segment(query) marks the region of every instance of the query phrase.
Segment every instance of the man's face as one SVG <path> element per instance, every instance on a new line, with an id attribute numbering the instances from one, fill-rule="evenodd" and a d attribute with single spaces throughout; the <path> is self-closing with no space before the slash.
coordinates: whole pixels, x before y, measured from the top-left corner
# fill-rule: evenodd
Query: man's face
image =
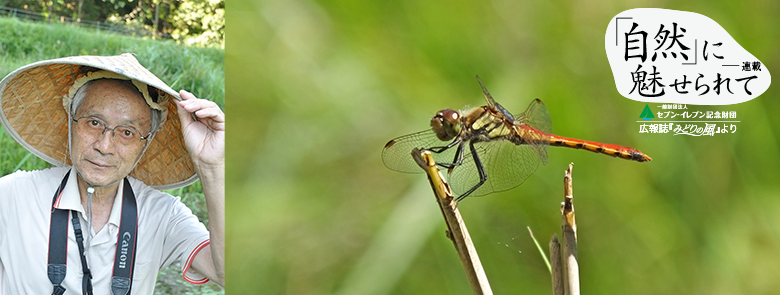
<path id="1" fill-rule="evenodd" d="M 97 187 L 110 185 L 119 181 L 130 173 L 135 163 L 142 153 L 147 140 L 140 140 L 136 143 L 124 145 L 119 142 L 119 132 L 112 137 L 113 132 L 109 130 L 95 136 L 86 136 L 78 131 L 77 122 L 72 122 L 72 139 L 71 156 L 74 167 L 85 181 L 92 186 Z M 149 133 L 151 118 L 150 109 L 138 92 L 130 89 L 114 80 L 96 80 L 88 87 L 84 100 L 76 111 L 74 118 L 92 117 L 102 120 L 109 129 L 118 126 L 131 127 L 140 132 L 143 137 Z"/>

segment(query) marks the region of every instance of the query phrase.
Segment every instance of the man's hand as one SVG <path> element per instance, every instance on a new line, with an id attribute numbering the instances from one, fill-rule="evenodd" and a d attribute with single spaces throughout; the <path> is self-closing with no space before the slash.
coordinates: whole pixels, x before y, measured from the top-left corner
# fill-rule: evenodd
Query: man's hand
<path id="1" fill-rule="evenodd" d="M 185 145 L 196 167 L 208 169 L 214 166 L 224 165 L 225 145 L 225 115 L 216 103 L 208 100 L 196 98 L 194 95 L 184 90 L 180 90 L 181 101 L 176 101 L 179 117 L 181 122 Z M 198 121 L 194 120 L 191 114 L 194 114 Z"/>
<path id="2" fill-rule="evenodd" d="M 180 94 L 182 101 L 176 101 L 185 144 L 201 181 L 207 207 L 209 222 L 210 244 L 197 253 L 191 266 L 199 273 L 204 275 L 218 284 L 224 286 L 225 261 L 225 191 L 225 115 L 215 102 L 197 98 L 187 91 L 181 90 Z M 192 118 L 193 114 L 197 120 Z"/>

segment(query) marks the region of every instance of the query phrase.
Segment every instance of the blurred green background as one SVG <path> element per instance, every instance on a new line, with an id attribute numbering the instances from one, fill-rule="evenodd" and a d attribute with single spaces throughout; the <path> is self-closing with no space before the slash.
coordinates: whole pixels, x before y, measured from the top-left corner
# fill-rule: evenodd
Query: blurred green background
<path id="1" fill-rule="evenodd" d="M 551 294 L 549 274 L 525 227 L 530 226 L 543 245 L 560 229 L 559 205 L 562 199 L 562 177 L 568 163 L 574 162 L 574 189 L 579 234 L 580 276 L 582 294 L 775 294 L 780 287 L 780 262 L 780 185 L 777 180 L 780 163 L 780 102 L 776 86 L 747 103 L 727 106 L 688 106 L 695 111 L 737 111 L 737 133 L 698 137 L 638 133 L 644 103 L 624 98 L 617 92 L 605 52 L 604 39 L 608 23 L 618 12 L 637 7 L 656 7 L 697 12 L 715 20 L 771 71 L 780 70 L 780 4 L 776 1 L 638 1 L 627 3 L 612 1 L 354 1 L 261 1 L 233 0 L 227 9 L 226 91 L 231 130 L 228 134 L 227 233 L 228 291 L 239 294 L 472 294 L 452 243 L 443 235 L 446 228 L 424 175 L 402 174 L 385 169 L 380 158 L 383 145 L 394 137 L 427 128 L 432 114 L 441 109 L 483 105 L 483 98 L 474 77 L 479 74 L 494 97 L 513 113 L 522 112 L 533 98 L 541 98 L 549 109 L 555 134 L 634 147 L 652 156 L 652 163 L 636 163 L 579 150 L 549 148 L 549 164 L 540 167 L 522 186 L 505 192 L 463 201 L 460 206 L 495 294 Z"/>

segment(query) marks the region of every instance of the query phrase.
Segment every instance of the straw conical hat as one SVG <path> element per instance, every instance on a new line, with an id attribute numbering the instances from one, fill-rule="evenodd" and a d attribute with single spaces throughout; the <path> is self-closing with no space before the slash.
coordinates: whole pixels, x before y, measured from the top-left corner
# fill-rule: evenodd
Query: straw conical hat
<path id="1" fill-rule="evenodd" d="M 168 95 L 181 101 L 179 94 L 146 69 L 129 52 L 118 56 L 77 56 L 41 61 L 18 68 L 0 81 L 0 120 L 9 134 L 18 142 L 32 153 L 55 166 L 71 165 L 68 148 L 68 115 L 63 103 L 71 100 L 69 92 L 76 80 L 96 71 L 104 70 L 119 74 L 157 89 L 160 95 Z M 197 180 L 194 166 L 184 145 L 181 128 L 175 103 L 170 101 L 163 106 L 167 108 L 167 117 L 139 162 L 130 175 L 146 184 L 161 190 L 173 189 L 189 185 Z"/>

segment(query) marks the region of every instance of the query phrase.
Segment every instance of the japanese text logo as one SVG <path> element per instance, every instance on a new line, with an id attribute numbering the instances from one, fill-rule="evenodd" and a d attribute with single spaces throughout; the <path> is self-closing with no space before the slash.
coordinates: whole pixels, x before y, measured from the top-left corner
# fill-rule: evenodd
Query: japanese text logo
<path id="1" fill-rule="evenodd" d="M 726 105 L 744 102 L 759 96 L 769 87 L 771 80 L 769 72 L 763 63 L 742 47 L 717 23 L 704 15 L 689 12 L 650 8 L 625 10 L 613 18 L 608 25 L 605 40 L 606 51 L 618 92 L 628 99 L 646 102 L 703 105 Z"/>

